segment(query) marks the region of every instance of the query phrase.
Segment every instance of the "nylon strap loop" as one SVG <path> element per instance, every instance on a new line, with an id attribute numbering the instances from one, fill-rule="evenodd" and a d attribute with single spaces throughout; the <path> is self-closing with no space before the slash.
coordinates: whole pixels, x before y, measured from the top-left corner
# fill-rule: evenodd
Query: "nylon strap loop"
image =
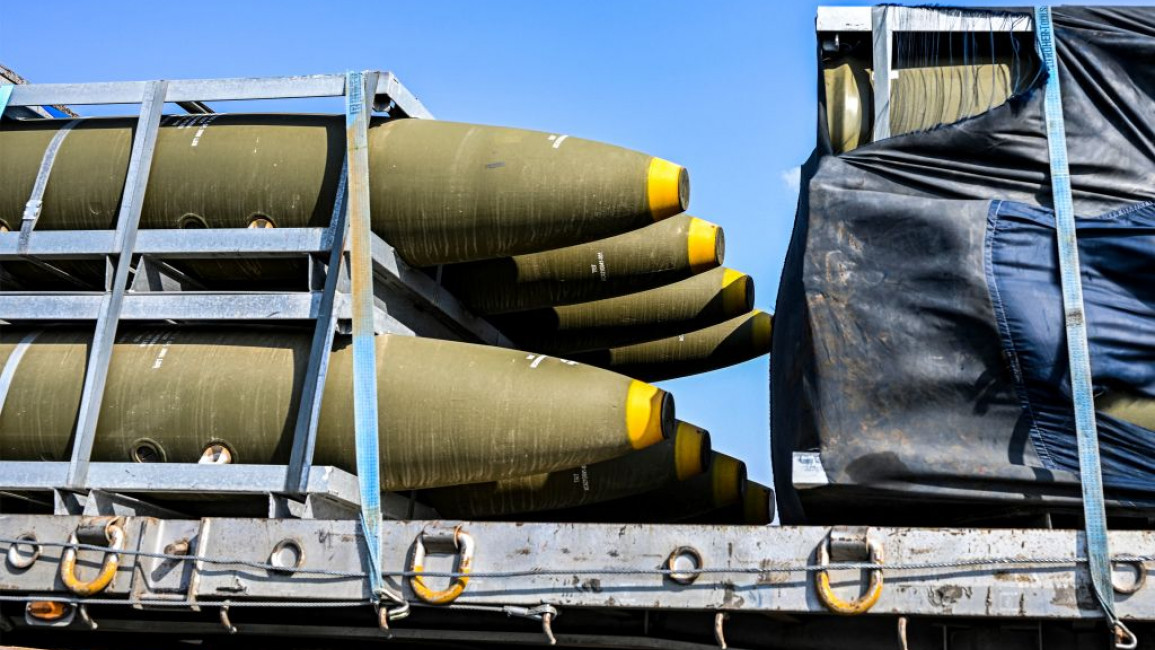
<path id="1" fill-rule="evenodd" d="M 1089 350 L 1066 140 L 1059 72 L 1057 64 L 1053 26 L 1050 7 L 1038 5 L 1035 9 L 1035 28 L 1039 53 L 1047 75 L 1045 86 L 1045 115 L 1062 293 L 1072 395 L 1075 419 L 1085 523 L 1085 536 L 1093 591 L 1113 631 L 1131 636 L 1116 614 L 1111 569 Z"/>
<path id="2" fill-rule="evenodd" d="M 370 561 L 369 582 L 375 598 L 381 593 L 383 579 L 380 552 L 380 526 L 381 522 L 378 435 L 378 406 L 372 284 L 367 135 L 370 111 L 365 98 L 365 74 L 355 71 L 346 73 L 346 130 L 348 177 L 348 236 L 350 244 L 350 267 L 352 302 L 353 377 L 356 462 L 361 504 L 361 522 Z"/>

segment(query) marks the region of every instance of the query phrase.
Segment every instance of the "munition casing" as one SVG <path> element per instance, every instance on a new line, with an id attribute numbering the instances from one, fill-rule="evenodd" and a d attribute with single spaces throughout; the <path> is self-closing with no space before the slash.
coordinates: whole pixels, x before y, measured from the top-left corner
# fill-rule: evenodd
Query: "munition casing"
<path id="1" fill-rule="evenodd" d="M 515 129 L 415 119 L 373 119 L 369 131 L 369 163 L 372 228 L 413 265 L 430 265 L 528 253 L 581 243 L 625 232 L 682 212 L 688 205 L 689 183 L 685 168 L 635 151 L 574 137 Z M 254 224 L 282 227 L 325 226 L 329 221 L 347 146 L 342 116 L 224 114 L 165 118 L 160 130 L 140 222 L 141 228 L 237 228 Z M 92 118 L 79 121 L 64 137 L 49 176 L 37 229 L 113 229 L 125 178 L 135 118 Z M 0 221 L 16 230 L 50 141 L 69 120 L 37 120 L 6 124 L 0 130 Z"/>
<path id="2" fill-rule="evenodd" d="M 673 401 L 660 389 L 596 368 L 500 348 L 396 335 L 376 336 L 381 472 L 386 490 L 407 489 L 496 480 L 594 463 L 652 445 L 674 432 Z M 142 458 L 195 463 L 208 445 L 223 444 L 238 464 L 286 463 L 289 457 L 298 401 L 309 352 L 310 332 L 280 328 L 221 329 L 136 327 L 123 330 L 115 344 L 92 454 L 93 460 L 125 462 Z M 92 332 L 68 328 L 18 329 L 11 326 L 0 331 L 0 366 L 13 375 L 0 412 L 0 458 L 7 460 L 68 460 Z M 351 347 L 345 339 L 335 344 L 324 389 L 314 463 L 355 471 Z"/>
<path id="3" fill-rule="evenodd" d="M 654 341 L 603 350 L 580 353 L 571 356 L 575 360 L 605 368 L 647 381 L 665 380 L 709 371 L 750 360 L 769 352 L 772 333 L 772 316 L 760 310 L 754 311 L 706 328 Z"/>
<path id="4" fill-rule="evenodd" d="M 698 218 L 683 214 L 620 235 L 583 244 L 536 253 L 445 266 L 440 269 L 441 283 L 478 314 L 495 314 L 586 302 L 633 293 L 669 284 L 719 266 L 724 260 L 724 235 L 721 227 Z"/>
<path id="5" fill-rule="evenodd" d="M 717 268 L 675 283 L 637 293 L 585 303 L 493 316 L 490 321 L 524 349 L 560 355 L 649 341 L 716 324 L 749 312 L 754 303 L 754 282 L 750 276 L 727 268 Z"/>
<path id="6" fill-rule="evenodd" d="M 892 135 L 900 135 L 929 129 L 980 114 L 1003 103 L 1014 94 L 1024 89 L 1034 77 L 1034 65 L 1028 57 L 1021 61 L 1013 55 L 978 57 L 974 64 L 893 68 L 890 84 L 889 130 Z M 824 62 L 823 67 L 827 128 L 834 154 L 844 153 L 871 142 L 874 117 L 871 62 L 865 59 L 847 55 Z"/>
<path id="7" fill-rule="evenodd" d="M 775 513 L 774 491 L 770 488 L 752 481 L 747 481 L 744 493 L 741 502 L 711 511 L 690 519 L 694 523 L 725 524 L 769 525 L 773 520 Z"/>
<path id="8" fill-rule="evenodd" d="M 660 488 L 703 473 L 710 462 L 711 452 L 708 432 L 686 422 L 678 422 L 674 437 L 617 458 L 572 469 L 492 482 L 442 488 L 426 491 L 423 496 L 445 517 L 464 519 L 494 517 L 546 510 L 553 510 L 607 501 Z"/>
<path id="9" fill-rule="evenodd" d="M 740 460 L 715 451 L 711 455 L 710 465 L 705 473 L 641 494 L 596 504 L 535 514 L 530 518 L 554 521 L 631 523 L 665 523 L 681 521 L 741 502 L 746 488 L 746 465 Z"/>

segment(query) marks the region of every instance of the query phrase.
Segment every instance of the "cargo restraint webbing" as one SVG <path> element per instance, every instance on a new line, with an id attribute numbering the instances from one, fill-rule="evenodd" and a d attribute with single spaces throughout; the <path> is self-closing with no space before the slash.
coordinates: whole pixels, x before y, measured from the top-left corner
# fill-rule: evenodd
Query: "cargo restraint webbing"
<path id="1" fill-rule="evenodd" d="M 1091 371 L 1071 184 L 1060 83 L 1050 6 L 1037 6 L 1035 10 L 1035 28 L 1039 53 L 1046 72 L 1044 106 L 1059 260 L 1059 264 L 1072 395 L 1074 409 L 1085 522 L 1085 540 L 1093 591 L 1115 636 L 1117 648 L 1135 648 L 1138 640 L 1116 615 L 1112 580 Z"/>
<path id="2" fill-rule="evenodd" d="M 378 423 L 378 408 L 371 239 L 368 145 L 368 125 L 373 98 L 365 89 L 377 87 L 377 74 L 351 71 L 346 74 L 347 211 L 352 309 L 354 420 L 357 472 L 361 505 L 361 524 L 369 562 L 369 585 L 375 604 L 385 599 L 401 603 L 402 607 L 393 613 L 382 610 L 381 622 L 404 616 L 408 610 L 402 597 L 385 586 L 383 579 L 383 569 L 380 550 L 381 524 Z"/>

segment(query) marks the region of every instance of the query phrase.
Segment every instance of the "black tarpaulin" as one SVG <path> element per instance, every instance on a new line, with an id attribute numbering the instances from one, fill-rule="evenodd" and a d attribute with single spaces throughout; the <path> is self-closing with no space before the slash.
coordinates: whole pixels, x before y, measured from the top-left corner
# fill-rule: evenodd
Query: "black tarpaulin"
<path id="1" fill-rule="evenodd" d="M 1078 469 L 1050 196 L 1049 164 L 1040 79 L 1003 105 L 960 122 L 873 143 L 835 157 L 826 138 L 825 107 L 820 105 L 819 146 L 803 169 L 803 190 L 777 299 L 771 369 L 771 401 L 774 466 L 783 521 L 812 520 L 927 521 L 952 508 L 969 512 L 996 507 L 1046 508 L 1079 505 Z M 1053 12 L 1079 238 L 1096 403 L 1155 401 L 1155 232 L 1155 106 L 1155 9 L 1056 8 Z M 1155 507 L 1155 431 L 1099 411 L 1105 492 L 1111 507 Z M 798 452 L 818 452 L 831 486 L 795 492 L 792 487 L 792 456 Z"/>

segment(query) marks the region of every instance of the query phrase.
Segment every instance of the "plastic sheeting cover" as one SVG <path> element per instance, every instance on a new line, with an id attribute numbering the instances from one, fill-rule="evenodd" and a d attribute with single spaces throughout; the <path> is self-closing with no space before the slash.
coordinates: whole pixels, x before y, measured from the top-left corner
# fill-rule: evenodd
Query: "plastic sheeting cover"
<path id="1" fill-rule="evenodd" d="M 820 99 L 817 149 L 803 169 L 803 190 L 778 295 L 771 372 L 773 455 L 783 522 L 835 520 L 930 522 L 945 512 L 973 512 L 1002 506 L 1036 508 L 1078 505 L 1077 457 L 1056 257 L 1041 80 L 1003 105 L 960 122 L 869 144 L 843 155 L 832 155 Z M 1096 396 L 1108 503 L 1115 508 L 1155 508 L 1155 432 L 1142 426 L 1145 403 L 1155 396 L 1155 189 L 1155 8 L 1065 8 L 1054 13 Z M 794 492 L 791 482 L 791 458 L 794 451 L 819 451 L 830 487 Z M 897 507 L 910 502 L 943 507 Z"/>

